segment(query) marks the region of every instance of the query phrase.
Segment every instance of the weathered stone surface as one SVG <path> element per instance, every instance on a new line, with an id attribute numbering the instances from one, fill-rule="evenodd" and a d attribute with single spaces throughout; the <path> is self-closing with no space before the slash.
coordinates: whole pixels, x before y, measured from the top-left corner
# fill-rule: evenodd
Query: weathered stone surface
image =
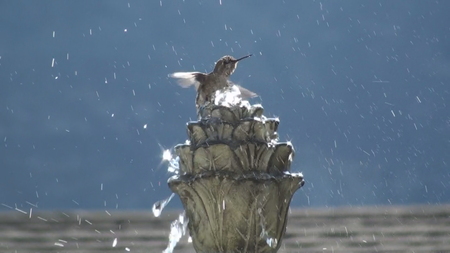
<path id="1" fill-rule="evenodd" d="M 179 157 L 179 173 L 169 179 L 169 187 L 179 195 L 189 219 L 188 227 L 196 252 L 240 252 L 277 252 L 286 229 L 287 213 L 293 195 L 304 183 L 302 173 L 289 173 L 294 153 L 293 146 L 289 143 L 277 143 L 278 119 L 265 119 L 262 106 L 236 106 L 228 107 L 209 104 L 200 108 L 201 121 L 188 122 L 187 129 L 189 144 L 177 145 L 174 150 Z"/>
<path id="2" fill-rule="evenodd" d="M 216 143 L 223 143 L 228 145 L 235 146 L 246 142 L 265 143 L 275 140 L 278 137 L 276 132 L 279 123 L 278 119 L 264 119 L 257 118 L 251 119 L 249 118 L 237 121 L 233 123 L 223 121 L 219 118 L 209 118 L 211 119 L 194 122 L 189 122 L 187 127 L 188 129 L 188 135 L 192 148 L 194 149 L 201 146 L 207 146 Z"/>
<path id="3" fill-rule="evenodd" d="M 205 119 L 213 117 L 222 119 L 224 121 L 231 123 L 236 122 L 240 119 L 253 118 L 261 118 L 263 114 L 263 107 L 260 105 L 255 105 L 251 106 L 249 105 L 228 107 L 224 106 L 220 106 L 212 104 L 207 104 L 200 109 L 199 113 L 201 118 Z"/>
<path id="4" fill-rule="evenodd" d="M 277 177 L 267 174 L 263 176 L 248 175 L 240 178 L 235 178 L 236 174 L 232 173 L 223 174 L 219 173 L 207 173 L 200 176 L 185 175 L 172 177 L 169 183 L 172 190 L 179 194 L 189 218 L 189 228 L 190 234 L 193 239 L 193 245 L 197 252 L 275 252 L 279 247 L 278 243 L 285 231 L 287 211 L 294 192 L 303 185 L 303 177 L 287 174 Z"/>
<path id="5" fill-rule="evenodd" d="M 250 171 L 266 173 L 281 173 L 289 171 L 294 151 L 292 145 L 288 143 L 268 144 L 257 144 L 248 142 L 236 147 L 220 143 L 210 145 L 205 147 L 201 146 L 194 150 L 192 150 L 190 145 L 183 144 L 175 147 L 176 154 L 180 157 L 180 173 L 201 173 L 207 171 L 220 171 L 225 170 L 237 173 L 247 173 Z"/>

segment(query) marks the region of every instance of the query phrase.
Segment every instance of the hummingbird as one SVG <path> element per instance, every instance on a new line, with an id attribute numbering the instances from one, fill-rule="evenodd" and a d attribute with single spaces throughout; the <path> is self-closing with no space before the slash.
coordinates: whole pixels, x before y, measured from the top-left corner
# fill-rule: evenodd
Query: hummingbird
<path id="1" fill-rule="evenodd" d="M 251 91 L 229 81 L 230 76 L 235 70 L 239 61 L 252 56 L 252 54 L 250 54 L 237 59 L 234 58 L 234 57 L 227 55 L 220 58 L 215 64 L 214 70 L 208 74 L 199 72 L 176 72 L 169 75 L 170 77 L 178 79 L 178 83 L 181 87 L 186 88 L 194 85 L 197 91 L 196 104 L 197 112 L 205 103 L 214 101 L 215 92 L 222 89 L 236 85 L 241 94 L 241 97 L 245 99 L 257 96 L 257 94 Z"/>

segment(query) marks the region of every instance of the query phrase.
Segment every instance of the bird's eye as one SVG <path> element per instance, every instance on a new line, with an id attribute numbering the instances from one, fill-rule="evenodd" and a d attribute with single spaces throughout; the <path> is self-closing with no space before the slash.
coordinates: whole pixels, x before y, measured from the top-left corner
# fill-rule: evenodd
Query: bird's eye
<path id="1" fill-rule="evenodd" d="M 224 62 L 224 64 L 229 64 L 230 62 L 229 58 L 228 60 L 227 58 Z"/>

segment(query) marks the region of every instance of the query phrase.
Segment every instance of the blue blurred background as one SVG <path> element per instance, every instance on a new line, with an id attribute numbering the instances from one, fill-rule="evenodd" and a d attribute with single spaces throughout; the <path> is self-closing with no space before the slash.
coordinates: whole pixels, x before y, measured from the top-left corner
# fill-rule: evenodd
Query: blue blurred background
<path id="1" fill-rule="evenodd" d="M 75 1 L 9 1 L 1 3 L 0 14 L 0 210 L 21 209 L 150 209 L 153 203 L 169 196 L 167 164 L 162 163 L 162 151 L 187 140 L 185 122 L 196 119 L 194 89 L 182 89 L 166 76 L 175 71 L 211 71 L 217 58 L 227 54 L 237 57 L 253 52 L 254 56 L 241 62 L 231 80 L 259 94 L 251 103 L 263 103 L 266 117 L 280 117 L 279 140 L 293 142 L 297 153 L 291 170 L 304 173 L 306 185 L 296 193 L 292 203 L 294 207 L 310 206 L 314 207 L 450 203 L 450 112 L 448 108 L 450 72 L 450 1 L 375 0 L 317 1 L 313 0 L 259 1 L 204 0 L 196 1 L 92 1 Z M 181 208 L 180 201 L 170 203 L 168 208 Z"/>

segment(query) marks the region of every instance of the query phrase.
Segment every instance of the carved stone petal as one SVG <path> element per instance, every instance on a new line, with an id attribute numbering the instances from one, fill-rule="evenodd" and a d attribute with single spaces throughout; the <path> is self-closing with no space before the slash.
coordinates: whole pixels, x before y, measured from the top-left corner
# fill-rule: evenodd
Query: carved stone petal
<path id="1" fill-rule="evenodd" d="M 211 105 L 211 111 L 210 116 L 213 117 L 220 118 L 224 121 L 234 124 L 236 124 L 242 119 L 246 119 L 253 118 L 255 114 L 259 115 L 260 114 L 262 115 L 263 110 L 262 107 L 257 108 L 255 109 L 251 108 L 235 106 L 231 107 L 217 106 Z"/>
<path id="2" fill-rule="evenodd" d="M 270 137 L 270 128 L 262 121 L 258 120 L 254 120 L 253 126 L 252 127 L 253 139 L 260 142 L 266 142 L 270 141 L 269 135 Z"/>
<path id="3" fill-rule="evenodd" d="M 238 158 L 239 161 L 242 166 L 243 170 L 241 173 L 245 173 L 251 170 L 263 172 L 267 172 L 269 160 L 275 150 L 267 145 L 263 144 L 246 143 L 239 146 L 234 152 Z"/>
<path id="4" fill-rule="evenodd" d="M 193 165 L 195 169 L 194 174 L 201 173 L 207 171 L 219 171 L 224 170 L 236 172 L 241 173 L 242 169 L 232 151 L 228 145 L 222 144 L 216 144 L 206 147 L 200 147 L 195 150 L 193 156 Z"/>
<path id="5" fill-rule="evenodd" d="M 212 111 L 212 109 L 216 106 L 212 104 L 208 104 L 208 105 L 201 106 L 198 110 L 198 115 L 199 115 L 201 119 L 203 119 L 211 117 Z"/>
<path id="6" fill-rule="evenodd" d="M 227 142 L 231 141 L 232 137 L 233 126 L 228 123 L 220 122 L 218 123 L 203 125 L 203 128 L 205 132 L 207 137 L 207 141 L 208 141 L 215 142 L 213 141 Z M 199 143 L 199 145 L 203 144 L 204 143 Z"/>
<path id="7" fill-rule="evenodd" d="M 241 120 L 240 124 L 237 126 L 233 135 L 233 138 L 238 141 L 247 141 L 251 140 L 259 142 L 265 143 L 277 138 L 276 130 L 278 125 L 278 119 L 269 119 L 264 121 L 257 118 L 253 119 L 249 119 Z"/>
<path id="8" fill-rule="evenodd" d="M 233 135 L 233 139 L 239 142 L 241 142 L 246 141 L 251 139 L 253 135 L 251 132 L 252 128 L 252 124 L 254 120 L 244 120 L 240 122 L 240 123 L 234 130 Z"/>
<path id="9" fill-rule="evenodd" d="M 187 126 L 188 130 L 188 135 L 192 145 L 195 147 L 196 146 L 200 144 L 198 143 L 205 143 L 208 138 L 208 137 L 204 131 L 201 122 L 189 122 Z"/>
<path id="10" fill-rule="evenodd" d="M 230 123 L 223 122 L 219 119 L 215 118 L 210 118 L 212 119 L 199 122 L 190 122 L 188 125 L 188 135 L 191 142 L 191 146 L 194 148 L 210 143 L 214 143 L 221 142 L 227 143 L 231 142 L 232 138 L 233 127 Z"/>
<path id="11" fill-rule="evenodd" d="M 216 106 L 218 107 L 213 108 L 211 112 L 211 117 L 214 117 L 219 118 L 223 121 L 233 124 L 236 124 L 239 120 L 239 119 L 229 108 L 221 106 Z"/>
<path id="12" fill-rule="evenodd" d="M 218 131 L 218 136 L 220 140 L 225 141 L 231 141 L 232 139 L 232 135 L 234 128 L 231 124 L 225 123 L 223 123 Z"/>
<path id="13" fill-rule="evenodd" d="M 236 117 L 237 119 L 241 119 L 244 117 L 241 117 L 245 114 L 246 108 L 244 107 L 239 107 L 236 106 L 228 108 Z"/>
<path id="14" fill-rule="evenodd" d="M 292 160 L 293 160 L 294 152 L 293 146 L 289 143 L 280 143 L 275 146 L 275 150 L 270 159 L 268 166 L 270 172 L 280 172 L 289 171 Z"/>
<path id="15" fill-rule="evenodd" d="M 244 106 L 242 107 L 235 106 L 230 108 L 236 116 L 238 119 L 242 119 L 251 118 L 251 113 L 248 109 L 248 108 Z"/>
<path id="16" fill-rule="evenodd" d="M 253 118 L 255 117 L 260 118 L 262 117 L 264 110 L 262 106 L 263 105 L 258 104 L 256 105 L 252 105 L 252 106 L 249 112 L 250 113 L 250 117 Z"/>
<path id="17" fill-rule="evenodd" d="M 199 109 L 199 115 L 204 119 L 212 117 L 220 118 L 228 122 L 232 123 L 236 123 L 240 119 L 255 118 L 259 118 L 263 117 L 264 108 L 260 104 L 254 105 L 250 107 L 244 106 L 236 106 L 228 107 L 212 104 L 208 104 L 203 106 Z"/>
<path id="18" fill-rule="evenodd" d="M 268 130 L 269 135 L 269 139 L 272 140 L 277 139 L 278 137 L 277 131 L 279 123 L 279 119 L 270 118 L 265 121 L 265 124 Z"/>
<path id="19" fill-rule="evenodd" d="M 267 252 L 274 253 L 280 248 L 282 238 L 285 232 L 288 208 L 294 192 L 303 185 L 303 177 L 299 175 L 292 175 L 288 174 L 275 177 L 266 174 L 259 176 L 257 172 L 253 177 L 232 178 L 216 173 L 199 177 L 176 176 L 169 179 L 169 187 L 179 195 L 189 220 L 188 226 L 196 252 Z M 268 244 L 268 239 L 272 239 L 272 244 Z"/>
<path id="20" fill-rule="evenodd" d="M 174 147 L 176 154 L 180 157 L 179 161 L 180 171 L 182 174 L 185 173 L 192 173 L 193 171 L 192 151 L 191 150 L 190 145 L 185 144 L 181 144 Z"/>

